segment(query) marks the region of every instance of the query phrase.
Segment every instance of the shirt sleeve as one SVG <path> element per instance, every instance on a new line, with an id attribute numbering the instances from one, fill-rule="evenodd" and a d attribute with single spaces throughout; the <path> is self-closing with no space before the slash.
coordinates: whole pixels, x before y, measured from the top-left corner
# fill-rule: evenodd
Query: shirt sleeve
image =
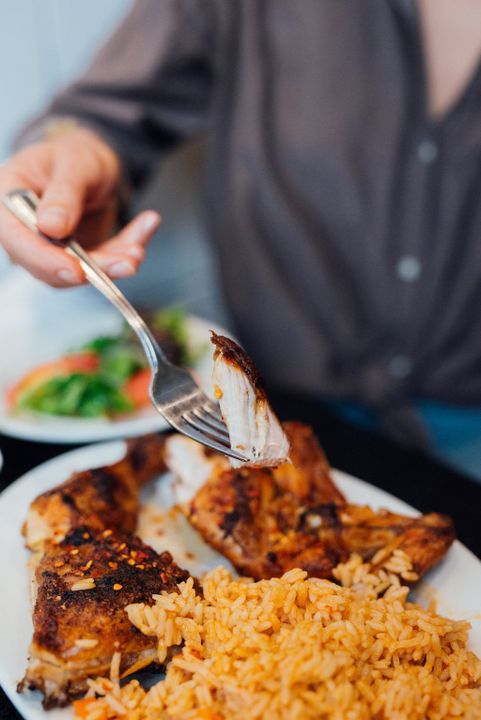
<path id="1" fill-rule="evenodd" d="M 119 154 L 131 183 L 137 187 L 152 170 L 160 154 L 182 140 L 206 130 L 209 125 L 213 75 L 212 49 L 214 45 L 214 26 L 208 0 L 136 0 L 130 12 L 99 52 L 87 72 L 55 97 L 45 114 L 33 121 L 19 139 L 28 137 L 34 129 L 54 118 L 71 117 L 97 131 Z"/>

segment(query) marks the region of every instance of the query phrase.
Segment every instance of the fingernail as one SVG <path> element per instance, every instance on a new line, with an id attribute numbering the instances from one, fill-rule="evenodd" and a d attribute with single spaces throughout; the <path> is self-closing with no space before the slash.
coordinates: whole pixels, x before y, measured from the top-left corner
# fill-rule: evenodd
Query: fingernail
<path id="1" fill-rule="evenodd" d="M 134 273 L 134 268 L 132 264 L 126 261 L 118 261 L 109 266 L 108 271 L 111 276 L 116 277 L 120 277 Z"/>
<path id="2" fill-rule="evenodd" d="M 78 279 L 76 275 L 70 270 L 66 269 L 61 269 L 63 270 L 58 271 L 57 275 L 59 279 L 63 282 L 70 284 L 74 284 L 78 282 Z"/>
<path id="3" fill-rule="evenodd" d="M 142 221 L 134 224 L 132 231 L 126 241 L 134 245 L 143 242 L 145 234 L 153 232 L 160 224 L 160 218 L 155 212 L 150 212 L 147 216 L 143 217 Z"/>
<path id="4" fill-rule="evenodd" d="M 68 223 L 68 215 L 66 211 L 62 207 L 52 206 L 54 207 L 49 207 L 39 212 L 39 219 L 42 224 L 48 224 L 48 225 L 59 229 L 63 229 Z"/>
<path id="5" fill-rule="evenodd" d="M 155 229 L 159 226 L 160 222 L 160 216 L 156 213 L 153 212 L 144 218 L 142 225 L 144 232 L 149 232 Z"/>

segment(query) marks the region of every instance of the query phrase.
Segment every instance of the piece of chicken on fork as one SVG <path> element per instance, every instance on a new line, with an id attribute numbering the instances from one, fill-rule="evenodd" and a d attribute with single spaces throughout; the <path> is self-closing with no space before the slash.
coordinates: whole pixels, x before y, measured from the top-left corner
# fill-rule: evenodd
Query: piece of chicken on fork
<path id="1" fill-rule="evenodd" d="M 215 395 L 219 402 L 222 415 L 228 429 L 231 447 L 239 451 L 247 458 L 247 463 L 231 460 L 232 467 L 247 466 L 257 467 L 278 465 L 288 459 L 289 451 L 289 443 L 280 423 L 269 403 L 258 371 L 250 358 L 240 346 L 231 339 L 212 332 L 211 340 L 215 347 L 213 377 Z"/>

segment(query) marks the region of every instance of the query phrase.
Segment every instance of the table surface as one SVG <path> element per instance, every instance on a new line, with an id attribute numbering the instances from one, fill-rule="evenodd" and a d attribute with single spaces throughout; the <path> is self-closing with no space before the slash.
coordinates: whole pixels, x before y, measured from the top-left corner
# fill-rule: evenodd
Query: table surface
<path id="1" fill-rule="evenodd" d="M 481 559 L 481 524 L 479 520 L 479 509 L 481 505 L 481 485 L 439 464 L 417 452 L 403 448 L 384 438 L 348 424 L 336 417 L 318 402 L 296 396 L 277 394 L 274 399 L 275 408 L 283 419 L 296 419 L 309 423 L 315 430 L 333 466 L 382 488 L 424 512 L 435 511 L 447 513 L 454 519 L 459 539 Z M 0 434 L 0 448 L 4 456 L 4 466 L 0 473 L 0 491 L 24 473 L 45 461 L 78 446 L 33 443 L 5 437 Z M 23 720 L 20 716 L 0 689 L 0 720 Z"/>

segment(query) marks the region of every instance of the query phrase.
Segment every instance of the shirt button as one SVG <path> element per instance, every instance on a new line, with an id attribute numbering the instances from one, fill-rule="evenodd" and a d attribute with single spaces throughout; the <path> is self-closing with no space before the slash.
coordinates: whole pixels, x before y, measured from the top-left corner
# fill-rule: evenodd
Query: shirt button
<path id="1" fill-rule="evenodd" d="M 389 362 L 388 367 L 389 374 L 394 378 L 399 380 L 404 378 L 408 376 L 412 369 L 412 362 L 410 358 L 406 356 L 402 355 L 393 356 Z"/>
<path id="2" fill-rule="evenodd" d="M 416 257 L 407 255 L 400 258 L 396 266 L 396 272 L 399 278 L 406 282 L 414 282 L 419 278 L 422 268 L 420 261 Z"/>
<path id="3" fill-rule="evenodd" d="M 424 164 L 429 164 L 435 161 L 438 155 L 438 149 L 437 145 L 433 142 L 429 140 L 424 140 L 418 145 L 417 150 L 417 156 L 420 162 Z"/>

